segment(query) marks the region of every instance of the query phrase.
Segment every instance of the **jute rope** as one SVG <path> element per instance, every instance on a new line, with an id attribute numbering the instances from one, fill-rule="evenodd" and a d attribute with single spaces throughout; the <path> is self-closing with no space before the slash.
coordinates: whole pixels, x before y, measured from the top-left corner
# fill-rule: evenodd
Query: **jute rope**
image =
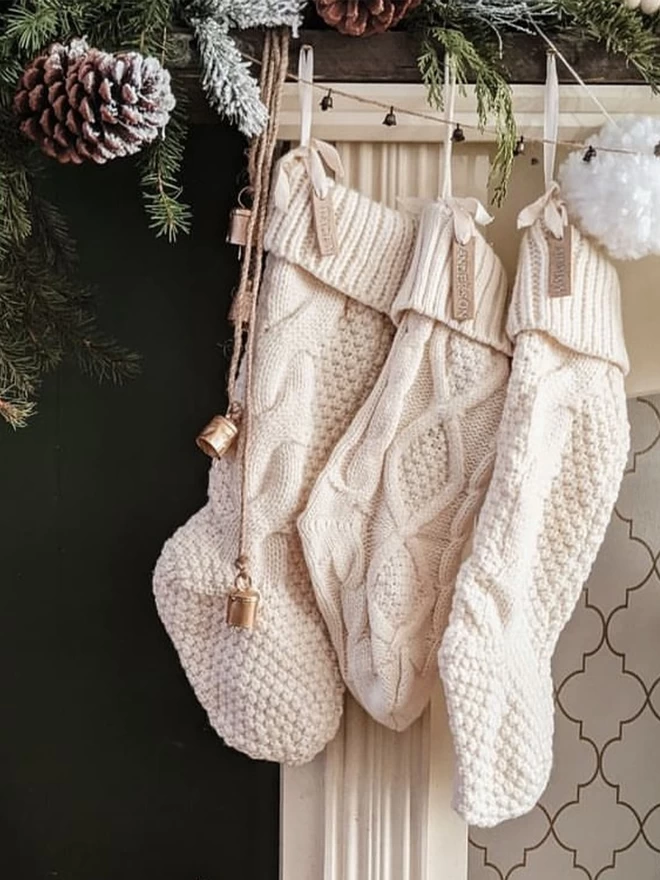
<path id="1" fill-rule="evenodd" d="M 239 285 L 234 298 L 231 316 L 234 326 L 234 343 L 228 382 L 229 412 L 234 419 L 240 420 L 243 441 L 240 464 L 241 470 L 241 500 L 239 550 L 236 566 L 238 574 L 236 584 L 242 590 L 250 587 L 249 554 L 249 522 L 247 472 L 250 454 L 252 419 L 252 379 L 255 343 L 254 334 L 257 303 L 263 268 L 263 243 L 267 216 L 273 158 L 277 142 L 282 89 L 288 67 L 289 30 L 284 28 L 266 31 L 261 67 L 260 82 L 261 99 L 269 112 L 267 125 L 263 133 L 252 141 L 248 153 L 249 188 L 252 194 L 252 204 L 250 220 L 248 225 Z M 239 400 L 236 388 L 239 370 L 243 357 L 245 364 L 244 402 Z"/>

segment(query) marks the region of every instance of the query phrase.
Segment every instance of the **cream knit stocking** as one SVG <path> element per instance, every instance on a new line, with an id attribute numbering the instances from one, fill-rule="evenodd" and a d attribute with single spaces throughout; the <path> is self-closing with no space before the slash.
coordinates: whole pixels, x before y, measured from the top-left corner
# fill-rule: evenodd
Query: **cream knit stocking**
<path id="1" fill-rule="evenodd" d="M 262 597 L 254 630 L 232 629 L 225 624 L 226 595 L 232 590 L 238 546 L 240 487 L 239 450 L 212 464 L 208 504 L 166 543 L 155 572 L 154 587 L 159 613 L 176 647 L 186 673 L 214 727 L 227 743 L 254 757 L 294 764 L 310 760 L 336 733 L 343 706 L 343 688 L 335 656 L 311 589 L 295 524 L 323 464 L 371 388 L 388 351 L 394 329 L 389 318 L 391 304 L 406 271 L 414 240 L 415 222 L 339 185 L 330 192 L 337 224 L 338 255 L 321 257 L 314 232 L 309 178 L 303 153 L 284 159 L 288 174 L 288 211 L 273 210 L 266 238 L 269 254 L 257 315 L 253 377 L 251 439 L 248 460 L 248 489 L 252 579 Z"/>
<path id="2" fill-rule="evenodd" d="M 531 810 L 545 788 L 552 763 L 553 709 L 551 658 L 560 632 L 571 614 L 603 538 L 619 488 L 628 450 L 628 427 L 623 380 L 627 362 L 621 324 L 619 287 L 616 271 L 601 252 L 575 230 L 563 229 L 564 236 L 573 232 L 571 295 L 551 298 L 553 236 L 541 219 L 559 198 L 554 186 L 535 209 L 539 215 L 524 236 L 507 328 L 516 348 L 498 444 L 494 474 L 479 519 L 471 555 L 459 572 L 450 621 L 439 655 L 457 758 L 456 810 L 470 823 L 487 827 Z"/>
<path id="3" fill-rule="evenodd" d="M 399 327 L 388 359 L 370 396 L 335 449 L 314 488 L 299 527 L 312 582 L 340 662 L 343 677 L 356 698 L 375 719 L 394 729 L 404 729 L 423 711 L 437 677 L 437 648 L 449 611 L 454 580 L 473 517 L 485 491 L 494 456 L 494 436 L 500 420 L 509 368 L 509 343 L 502 327 L 507 285 L 501 264 L 474 226 L 472 214 L 482 210 L 476 201 L 452 199 L 429 204 L 424 210 L 411 269 L 392 309 Z M 456 320 L 452 298 L 452 246 L 458 226 L 468 231 L 475 247 L 475 318 Z"/>

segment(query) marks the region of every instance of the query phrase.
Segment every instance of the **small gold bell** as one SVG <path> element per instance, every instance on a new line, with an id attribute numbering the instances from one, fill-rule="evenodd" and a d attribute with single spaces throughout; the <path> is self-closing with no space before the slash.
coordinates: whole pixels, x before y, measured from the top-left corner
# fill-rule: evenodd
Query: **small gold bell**
<path id="1" fill-rule="evenodd" d="M 239 205 L 231 211 L 230 220 L 226 241 L 242 248 L 247 244 L 247 235 L 252 211 L 243 204 L 243 198 L 248 188 L 244 188 L 239 194 L 238 199 Z"/>
<path id="2" fill-rule="evenodd" d="M 248 629 L 253 629 L 256 619 L 257 608 L 259 601 L 259 594 L 253 589 L 237 590 L 228 595 L 226 621 L 228 626 L 237 628 Z"/>
<path id="3" fill-rule="evenodd" d="M 236 561 L 236 566 L 238 570 L 234 585 L 234 590 L 228 595 L 227 602 L 226 621 L 228 626 L 243 629 L 253 629 L 256 619 L 257 609 L 260 598 L 259 593 L 253 589 L 251 579 L 248 573 L 248 558 L 242 555 Z"/>
<path id="4" fill-rule="evenodd" d="M 226 240 L 229 243 L 243 247 L 247 244 L 247 232 L 252 210 L 246 208 L 238 207 L 231 210 L 229 227 Z"/>
<path id="5" fill-rule="evenodd" d="M 230 448 L 238 433 L 238 425 L 228 416 L 216 415 L 203 430 L 196 439 L 197 446 L 211 458 L 221 458 Z"/>

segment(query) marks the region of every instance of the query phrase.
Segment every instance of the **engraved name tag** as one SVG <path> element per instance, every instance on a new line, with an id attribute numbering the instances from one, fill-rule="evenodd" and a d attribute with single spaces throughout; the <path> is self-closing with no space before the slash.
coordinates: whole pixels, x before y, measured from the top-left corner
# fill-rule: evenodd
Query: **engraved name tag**
<path id="1" fill-rule="evenodd" d="M 334 211 L 331 197 L 329 193 L 323 200 L 314 192 L 312 193 L 314 222 L 318 246 L 322 256 L 335 255 L 338 251 L 338 246 Z"/>
<path id="2" fill-rule="evenodd" d="M 452 294 L 453 316 L 455 320 L 462 321 L 474 318 L 475 308 L 475 296 L 474 292 L 475 280 L 475 239 L 471 238 L 467 243 L 462 243 L 454 238 L 452 256 Z"/>
<path id="3" fill-rule="evenodd" d="M 572 291 L 572 227 L 566 226 L 563 232 L 563 238 L 557 239 L 551 232 L 546 232 L 546 239 L 548 243 L 549 261 L 548 293 L 550 297 L 561 297 L 570 296 Z"/>

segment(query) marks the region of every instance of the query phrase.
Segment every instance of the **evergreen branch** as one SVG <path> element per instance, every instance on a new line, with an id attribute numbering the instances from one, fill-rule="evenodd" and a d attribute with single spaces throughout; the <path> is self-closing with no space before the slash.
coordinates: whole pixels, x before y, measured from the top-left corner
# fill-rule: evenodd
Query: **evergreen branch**
<path id="1" fill-rule="evenodd" d="M 427 87 L 430 104 L 439 109 L 443 109 L 444 69 L 445 58 L 450 56 L 458 85 L 463 86 L 470 81 L 474 82 L 478 118 L 481 126 L 485 127 L 490 118 L 494 118 L 497 131 L 497 148 L 491 167 L 490 182 L 493 187 L 493 200 L 498 206 L 504 199 L 513 164 L 516 130 L 510 86 L 498 68 L 494 52 L 488 50 L 488 46 L 479 48 L 461 32 L 452 27 L 433 26 L 424 28 L 418 63 L 423 82 Z"/>
<path id="2" fill-rule="evenodd" d="M 10 8 L 5 17 L 5 34 L 9 41 L 14 43 L 21 54 L 27 57 L 34 56 L 48 43 L 56 39 L 59 35 L 61 30 L 60 26 L 61 22 L 60 9 L 62 5 L 54 0 L 37 0 L 32 3 L 19 3 Z"/>
<path id="3" fill-rule="evenodd" d="M 177 104 L 163 137 L 155 142 L 145 153 L 140 164 L 144 205 L 151 226 L 155 231 L 157 236 L 166 236 L 170 242 L 174 242 L 180 233 L 187 234 L 190 230 L 192 212 L 189 206 L 181 200 L 182 189 L 178 182 L 183 159 L 187 130 L 184 99 L 181 95 L 177 95 Z"/>
<path id="4" fill-rule="evenodd" d="M 139 48 L 166 61 L 171 44 L 169 35 L 178 0 L 18 0 L 12 3 L 0 3 L 0 417 L 14 427 L 21 427 L 35 410 L 35 400 L 43 375 L 57 367 L 65 358 L 73 358 L 84 373 L 118 382 L 136 375 L 139 358 L 99 332 L 92 312 L 90 294 L 76 280 L 76 251 L 61 213 L 34 190 L 39 165 L 32 160 L 36 153 L 18 134 L 12 112 L 13 95 L 25 64 L 55 41 L 68 43 L 72 38 L 87 35 L 92 43 L 111 51 Z M 149 190 L 145 195 L 149 217 L 159 234 L 165 234 L 172 240 L 190 224 L 190 209 L 181 202 L 177 177 L 182 162 L 185 137 L 185 115 L 181 101 L 164 140 L 157 142 L 143 158 L 142 180 Z"/>
<path id="5" fill-rule="evenodd" d="M 16 395 L 14 389 L 8 387 L 5 391 L 4 395 L 0 398 L 0 416 L 14 429 L 25 427 L 27 423 L 28 418 L 36 412 L 36 404 L 29 400 Z"/>
<path id="6" fill-rule="evenodd" d="M 192 26 L 199 50 L 203 65 L 202 85 L 211 106 L 236 125 L 246 137 L 254 137 L 262 131 L 267 121 L 267 111 L 260 98 L 258 83 L 251 77 L 249 64 L 244 61 L 239 50 L 225 28 L 212 18 L 203 18 L 193 17 L 190 22 Z"/>
<path id="7" fill-rule="evenodd" d="M 660 91 L 660 36 L 654 28 L 658 26 L 654 21 L 649 23 L 648 18 L 627 7 L 621 2 L 613 3 L 609 0 L 556 0 L 557 12 L 562 23 L 574 37 L 588 38 L 604 44 L 607 51 L 623 55 L 632 66 L 636 68 L 655 93 Z"/>
<path id="8" fill-rule="evenodd" d="M 26 239 L 31 232 L 32 222 L 28 206 L 30 187 L 26 170 L 20 167 L 8 168 L 4 167 L 0 156 L 0 261 L 5 258 L 10 249 Z"/>

